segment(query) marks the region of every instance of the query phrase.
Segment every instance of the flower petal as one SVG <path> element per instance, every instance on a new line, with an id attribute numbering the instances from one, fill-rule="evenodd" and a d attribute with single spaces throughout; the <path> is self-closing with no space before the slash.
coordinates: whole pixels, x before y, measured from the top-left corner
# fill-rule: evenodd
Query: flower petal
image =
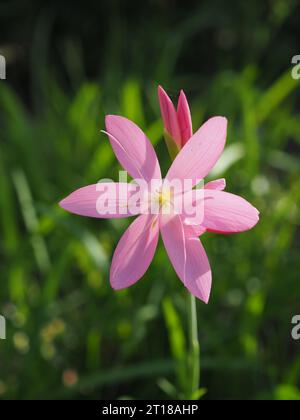
<path id="1" fill-rule="evenodd" d="M 75 191 L 68 196 L 59 203 L 60 207 L 72 213 L 84 216 L 99 218 L 117 218 L 126 217 L 138 214 L 144 211 L 147 204 L 143 202 L 144 192 L 138 188 L 141 188 L 134 184 L 118 183 L 108 182 L 89 185 Z"/>
<path id="2" fill-rule="evenodd" d="M 163 121 L 165 130 L 169 135 L 175 142 L 180 149 L 181 147 L 181 134 L 178 122 L 177 113 L 175 108 L 171 100 L 163 88 L 160 85 L 158 88 L 158 95 L 160 106 Z"/>
<path id="3" fill-rule="evenodd" d="M 114 115 L 108 115 L 105 119 L 107 132 L 113 149 L 116 156 L 120 163 L 134 179 L 145 179 L 148 183 L 153 179 L 161 179 L 161 173 L 159 164 L 153 146 L 147 137 L 137 125 L 131 121 L 123 117 Z"/>
<path id="4" fill-rule="evenodd" d="M 195 185 L 208 174 L 215 164 L 223 151 L 226 139 L 227 121 L 225 117 L 213 117 L 200 127 L 200 128 L 190 139 L 181 150 L 175 159 L 167 174 L 166 179 L 170 181 L 175 180 L 192 180 L 192 185 Z"/>
<path id="5" fill-rule="evenodd" d="M 222 191 L 226 188 L 226 180 L 224 178 L 220 179 L 211 181 L 206 184 L 205 184 L 204 188 L 207 189 L 217 190 Z"/>
<path id="6" fill-rule="evenodd" d="M 230 193 L 214 190 L 205 190 L 204 195 L 204 214 L 203 225 L 210 231 L 221 233 L 235 233 L 249 230 L 256 225 L 259 220 L 259 211 L 247 201 L 241 197 Z"/>
<path id="7" fill-rule="evenodd" d="M 157 217 L 150 215 L 141 215 L 133 221 L 133 222 L 127 229 L 121 238 L 114 253 L 110 271 L 110 280 L 111 286 L 115 289 L 122 289 L 130 286 L 137 282 L 144 274 L 148 268 L 154 256 L 157 245 L 159 234 L 159 226 Z"/>
<path id="8" fill-rule="evenodd" d="M 192 294 L 206 303 L 208 303 L 212 282 L 211 271 L 208 259 L 204 249 L 200 241 L 197 237 L 192 227 L 184 225 L 179 215 L 173 216 L 161 216 L 160 221 L 160 227 L 163 240 L 167 253 L 178 276 L 186 287 Z"/>
<path id="9" fill-rule="evenodd" d="M 203 235 L 207 230 L 203 225 L 195 225 L 197 226 L 192 226 L 192 227 L 194 231 L 196 236 L 199 237 Z"/>
<path id="10" fill-rule="evenodd" d="M 192 124 L 191 115 L 188 102 L 184 92 L 185 91 L 181 90 L 178 102 L 177 110 L 177 114 L 180 132 L 181 134 L 181 147 L 183 147 L 186 143 L 192 136 L 193 135 Z"/>

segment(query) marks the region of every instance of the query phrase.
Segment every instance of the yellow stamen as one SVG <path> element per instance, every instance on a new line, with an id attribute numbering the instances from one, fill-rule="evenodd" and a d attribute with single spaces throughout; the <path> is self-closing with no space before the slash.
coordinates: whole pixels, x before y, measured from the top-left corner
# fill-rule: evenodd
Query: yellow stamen
<path id="1" fill-rule="evenodd" d="M 159 208 L 170 205 L 172 198 L 171 190 L 169 189 L 165 189 L 162 191 L 160 191 L 156 193 L 153 197 L 154 202 L 159 204 Z"/>

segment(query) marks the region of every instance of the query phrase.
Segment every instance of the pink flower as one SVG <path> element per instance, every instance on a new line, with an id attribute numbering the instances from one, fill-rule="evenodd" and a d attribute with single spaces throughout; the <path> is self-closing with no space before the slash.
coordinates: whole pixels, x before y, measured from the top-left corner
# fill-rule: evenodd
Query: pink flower
<path id="1" fill-rule="evenodd" d="M 124 207 L 124 192 L 129 201 L 133 193 L 132 184 L 115 184 L 118 193 L 113 201 L 109 200 L 110 214 L 103 212 L 97 204 L 99 200 L 99 191 L 95 185 L 89 185 L 74 192 L 60 202 L 60 206 L 66 210 L 76 214 L 93 217 L 125 217 L 140 213 L 124 233 L 117 246 L 113 256 L 110 272 L 110 284 L 115 289 L 122 289 L 133 285 L 144 275 L 154 256 L 160 232 L 168 255 L 178 276 L 188 290 L 196 297 L 207 303 L 210 295 L 212 278 L 209 262 L 199 237 L 205 230 L 221 233 L 235 233 L 251 229 L 259 221 L 259 213 L 253 206 L 241 197 L 222 191 L 225 187 L 225 180 L 219 180 L 208 183 L 204 189 L 196 190 L 192 188 L 211 171 L 223 151 L 226 139 L 227 121 L 224 117 L 212 117 L 196 132 L 178 154 L 167 173 L 166 178 L 162 180 L 160 167 L 154 150 L 149 140 L 137 125 L 123 117 L 110 115 L 106 117 L 106 129 L 114 152 L 121 165 L 135 179 L 143 179 L 149 187 L 153 179 L 158 180 L 162 186 L 151 199 L 159 204 L 159 211 L 156 215 L 142 210 L 134 212 Z M 164 184 L 177 180 L 191 180 L 191 190 L 182 190 L 176 197 L 190 194 L 192 203 L 204 206 L 202 222 L 196 222 L 183 212 L 164 212 L 166 207 L 173 207 L 176 198 L 163 190 Z"/>
<path id="2" fill-rule="evenodd" d="M 171 100 L 163 88 L 159 85 L 158 90 L 158 95 L 164 127 L 165 136 L 168 146 L 175 146 L 173 150 L 173 154 L 179 151 L 193 135 L 191 115 L 187 99 L 183 90 L 181 90 L 178 101 L 177 110 L 175 108 Z"/>

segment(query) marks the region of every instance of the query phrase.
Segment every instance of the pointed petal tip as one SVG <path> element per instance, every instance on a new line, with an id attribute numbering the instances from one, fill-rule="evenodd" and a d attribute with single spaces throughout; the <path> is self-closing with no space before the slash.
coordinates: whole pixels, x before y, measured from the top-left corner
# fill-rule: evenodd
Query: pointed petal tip
<path id="1" fill-rule="evenodd" d="M 60 208 L 65 209 L 63 210 L 68 210 L 67 205 L 68 201 L 68 197 L 65 198 L 60 201 L 59 202 L 58 204 Z"/>
<path id="2" fill-rule="evenodd" d="M 254 209 L 256 212 L 256 214 L 253 214 L 252 221 L 252 223 L 246 228 L 240 231 L 234 232 L 228 232 L 231 233 L 240 233 L 247 232 L 251 230 L 256 227 L 260 220 L 260 213 L 255 207 Z M 224 232 L 219 232 L 222 233 Z"/>
<path id="3" fill-rule="evenodd" d="M 80 214 L 82 213 L 78 212 L 79 207 L 78 206 L 78 196 L 74 201 L 74 197 L 76 197 L 76 196 L 81 189 L 80 189 L 71 193 L 66 197 L 59 202 L 58 204 L 60 208 L 70 213 L 75 214 Z"/>
<path id="4" fill-rule="evenodd" d="M 219 117 L 222 119 L 223 123 L 226 127 L 227 129 L 228 123 L 228 119 L 224 116 Z"/>
<path id="5" fill-rule="evenodd" d="M 73 193 L 70 194 L 70 195 L 63 199 L 58 203 L 59 207 L 65 211 L 70 212 L 68 213 L 79 214 L 75 211 L 76 207 L 72 201 L 70 199 Z"/>
<path id="6" fill-rule="evenodd" d="M 227 183 L 225 178 L 221 178 L 220 180 L 220 184 L 222 184 L 222 189 L 225 190 L 227 186 Z"/>
<path id="7" fill-rule="evenodd" d="M 226 180 L 225 178 L 221 178 L 221 179 L 214 180 L 209 182 L 206 184 L 205 184 L 204 188 L 207 189 L 219 190 L 221 191 L 225 190 L 226 186 Z"/>
<path id="8" fill-rule="evenodd" d="M 209 275 L 209 285 L 206 285 L 206 287 L 201 288 L 201 293 L 200 298 L 206 305 L 209 303 L 210 299 L 212 283 L 212 273 L 210 270 Z"/>
<path id="9" fill-rule="evenodd" d="M 189 122 L 190 125 L 191 123 L 191 119 L 189 106 L 187 98 L 185 92 L 181 88 L 178 100 L 177 109 L 178 114 L 180 112 L 186 114 L 186 118 L 187 116 L 190 121 Z"/>
<path id="10" fill-rule="evenodd" d="M 132 286 L 137 282 L 128 280 L 128 284 L 121 281 L 120 282 L 120 278 L 118 278 L 118 275 L 116 271 L 110 273 L 109 281 L 110 285 L 113 290 L 118 292 L 119 291 L 124 290 Z"/>
<path id="11" fill-rule="evenodd" d="M 218 121 L 221 123 L 226 125 L 226 127 L 228 123 L 228 119 L 224 116 L 215 116 L 211 118 L 211 120 Z"/>
<path id="12" fill-rule="evenodd" d="M 105 116 L 104 121 L 105 123 L 106 131 L 104 130 L 100 130 L 109 137 L 109 128 L 110 126 L 113 122 L 115 116 L 110 114 L 106 115 Z"/>
<path id="13" fill-rule="evenodd" d="M 256 220 L 254 225 L 253 226 L 253 227 L 256 226 L 257 222 L 258 223 L 260 219 L 260 211 L 256 208 L 254 206 L 254 208 L 256 212 Z"/>
<path id="14" fill-rule="evenodd" d="M 210 292 L 207 296 L 203 296 L 203 297 L 202 301 L 207 305 L 208 305 L 210 298 Z"/>
<path id="15" fill-rule="evenodd" d="M 227 127 L 228 121 L 227 117 L 223 116 L 213 116 L 209 118 L 206 122 L 207 123 L 212 123 L 212 122 L 221 124 Z"/>
<path id="16" fill-rule="evenodd" d="M 195 294 L 193 293 L 188 289 L 191 294 L 197 299 L 201 301 L 207 305 L 208 304 L 210 300 L 211 290 L 211 283 L 210 286 L 206 288 L 202 288 L 200 293 L 200 290 L 199 293 Z"/>
<path id="17" fill-rule="evenodd" d="M 257 226 L 255 225 L 259 222 L 260 216 L 260 212 L 256 207 L 251 205 L 251 206 L 253 210 L 253 225 L 250 229 L 255 226 Z"/>
<path id="18" fill-rule="evenodd" d="M 161 85 L 158 85 L 158 89 L 157 87 L 158 91 L 158 93 L 161 94 L 166 94 L 165 90 L 164 89 Z"/>
<path id="19" fill-rule="evenodd" d="M 110 280 L 110 285 L 113 290 L 118 291 L 122 290 L 123 289 L 127 287 L 123 287 L 118 284 L 117 283 L 115 279 L 111 277 Z"/>
<path id="20" fill-rule="evenodd" d="M 127 287 L 122 286 L 118 280 L 118 276 L 117 278 L 116 273 L 117 270 L 111 265 L 110 267 L 109 280 L 111 288 L 117 291 Z"/>
<path id="21" fill-rule="evenodd" d="M 160 103 L 161 107 L 164 103 L 164 102 L 168 103 L 172 103 L 172 102 L 169 96 L 162 86 L 160 84 L 158 87 L 158 96 Z"/>
<path id="22" fill-rule="evenodd" d="M 187 98 L 185 93 L 183 89 L 181 89 L 180 92 L 179 97 L 179 101 L 182 100 L 188 101 L 187 100 Z"/>
<path id="23" fill-rule="evenodd" d="M 121 118 L 119 116 L 111 114 L 107 114 L 106 116 L 105 114 L 105 124 L 106 124 L 113 120 L 117 118 Z"/>
<path id="24" fill-rule="evenodd" d="M 107 128 L 107 124 L 111 123 L 111 124 L 119 122 L 125 123 L 129 121 L 130 123 L 131 121 L 127 118 L 119 115 L 113 114 L 109 114 L 105 115 L 105 124 Z"/>

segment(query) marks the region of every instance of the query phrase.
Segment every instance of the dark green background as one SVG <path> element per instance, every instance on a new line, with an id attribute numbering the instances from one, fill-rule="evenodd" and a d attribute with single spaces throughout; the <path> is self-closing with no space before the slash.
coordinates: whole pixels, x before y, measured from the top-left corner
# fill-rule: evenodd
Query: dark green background
<path id="1" fill-rule="evenodd" d="M 202 238 L 213 269 L 213 289 L 209 306 L 198 302 L 198 317 L 201 346 L 201 386 L 207 389 L 206 399 L 300 398 L 300 343 L 291 339 L 291 316 L 300 313 L 299 243 L 300 189 L 300 150 L 299 82 L 291 78 L 291 58 L 300 52 L 300 3 L 292 0 L 252 1 L 121 1 L 47 2 L 18 0 L 0 2 L 0 53 L 7 58 L 7 80 L 0 80 L 0 311 L 7 319 L 7 341 L 0 341 L 0 398 L 78 398 L 89 399 L 120 398 L 183 398 L 186 384 L 182 370 L 187 359 L 187 293 L 173 271 L 161 243 L 153 263 L 143 279 L 130 289 L 118 293 L 111 290 L 108 280 L 109 264 L 114 247 L 129 222 L 125 220 L 104 221 L 87 219 L 65 213 L 57 205 L 59 200 L 73 190 L 104 177 L 117 177 L 119 166 L 104 135 L 100 134 L 106 113 L 117 113 L 131 118 L 145 130 L 155 145 L 162 167 L 166 170 L 170 163 L 161 134 L 162 128 L 156 92 L 158 83 L 162 84 L 175 101 L 181 87 L 185 90 L 191 105 L 194 129 L 210 116 L 225 115 L 229 120 L 227 148 L 213 177 L 226 177 L 229 191 L 242 195 L 261 210 L 261 222 L 252 232 L 228 236 L 207 234 Z"/>

